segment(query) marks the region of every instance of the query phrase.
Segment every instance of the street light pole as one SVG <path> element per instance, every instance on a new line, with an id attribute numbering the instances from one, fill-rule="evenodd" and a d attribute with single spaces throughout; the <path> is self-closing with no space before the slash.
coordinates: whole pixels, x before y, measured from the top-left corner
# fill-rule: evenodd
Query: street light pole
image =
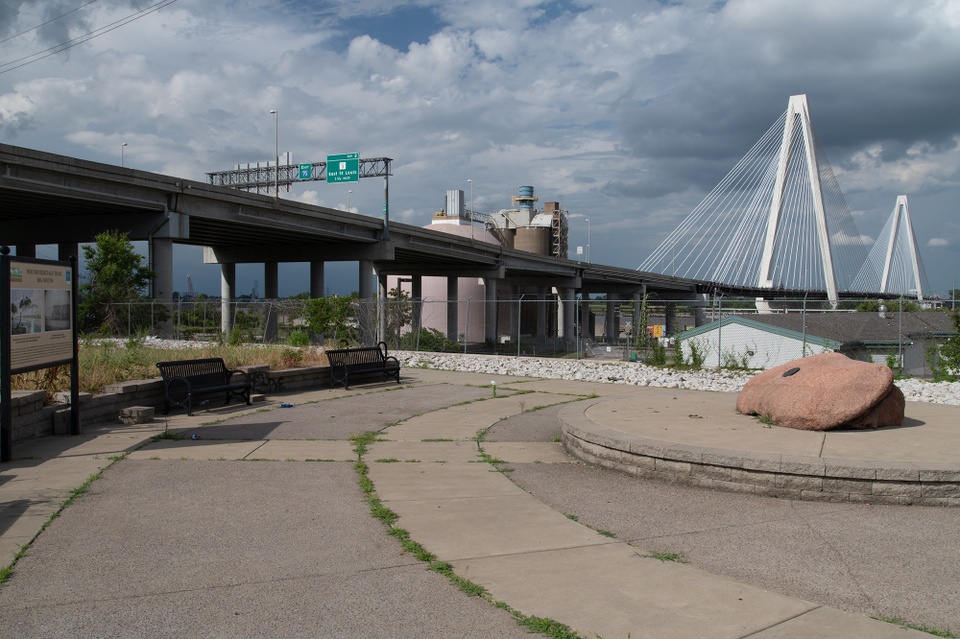
<path id="1" fill-rule="evenodd" d="M 586 244 L 587 254 L 586 261 L 589 265 L 591 263 L 590 244 L 590 219 L 586 217 L 587 231 L 587 246 Z"/>
<path id="2" fill-rule="evenodd" d="M 279 123 L 278 125 L 279 117 L 278 110 L 273 109 L 269 112 L 275 116 L 275 199 L 278 199 L 279 195 Z"/>
<path id="3" fill-rule="evenodd" d="M 121 167 L 124 167 L 124 149 L 128 144 L 125 142 L 120 145 L 121 153 Z"/>
<path id="4" fill-rule="evenodd" d="M 474 239 L 473 208 L 473 179 L 467 179 L 468 183 L 470 186 L 470 208 L 468 212 L 468 218 L 470 223 L 471 229 L 471 239 Z"/>
<path id="5" fill-rule="evenodd" d="M 350 207 L 351 195 L 353 192 L 353 190 L 348 190 L 348 193 L 347 210 L 350 211 Z"/>

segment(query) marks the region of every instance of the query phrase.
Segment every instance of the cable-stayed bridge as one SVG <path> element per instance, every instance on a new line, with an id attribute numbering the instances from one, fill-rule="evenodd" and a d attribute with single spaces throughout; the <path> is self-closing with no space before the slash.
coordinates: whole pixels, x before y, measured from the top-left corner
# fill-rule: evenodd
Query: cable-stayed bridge
<path id="1" fill-rule="evenodd" d="M 814 134 L 806 95 L 791 96 L 786 111 L 714 189 L 637 269 L 742 288 L 821 292 L 836 306 L 840 292 L 848 293 L 921 296 L 928 288 L 905 197 L 901 195 L 888 223 L 875 242 L 859 232 L 832 169 Z"/>

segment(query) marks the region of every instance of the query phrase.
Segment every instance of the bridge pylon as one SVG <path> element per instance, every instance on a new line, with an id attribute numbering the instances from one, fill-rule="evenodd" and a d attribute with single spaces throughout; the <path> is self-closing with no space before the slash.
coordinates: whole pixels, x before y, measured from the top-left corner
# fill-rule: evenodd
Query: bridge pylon
<path id="1" fill-rule="evenodd" d="M 882 294 L 915 294 L 918 301 L 923 301 L 928 285 L 913 226 L 907 196 L 899 194 L 892 212 L 882 231 L 878 236 L 856 280 L 856 284 L 860 290 L 876 290 Z"/>
<path id="2" fill-rule="evenodd" d="M 785 121 L 772 197 L 767 221 L 766 232 L 757 283 L 758 288 L 774 288 L 774 282 L 771 276 L 775 245 L 780 235 L 787 179 L 791 164 L 799 159 L 794 151 L 794 138 L 798 126 L 801 131 L 796 143 L 802 145 L 802 159 L 807 175 L 811 201 L 825 289 L 830 304 L 836 308 L 839 301 L 833 259 L 820 179 L 820 174 L 809 109 L 806 95 L 796 95 L 790 97 Z"/>

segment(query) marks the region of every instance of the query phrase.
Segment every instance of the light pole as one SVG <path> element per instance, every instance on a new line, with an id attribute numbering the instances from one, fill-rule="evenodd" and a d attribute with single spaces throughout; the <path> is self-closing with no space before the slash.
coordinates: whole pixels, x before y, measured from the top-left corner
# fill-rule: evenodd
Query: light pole
<path id="1" fill-rule="evenodd" d="M 590 244 L 590 219 L 586 217 L 587 231 L 587 238 L 586 251 L 587 255 L 586 260 L 589 265 L 591 263 Z"/>
<path id="2" fill-rule="evenodd" d="M 124 149 L 128 144 L 125 142 L 120 145 L 121 155 L 121 167 L 124 167 Z"/>
<path id="3" fill-rule="evenodd" d="M 473 179 L 467 179 L 468 183 L 470 186 L 470 208 L 468 212 L 468 218 L 470 222 L 471 230 L 471 239 L 474 239 L 473 208 Z"/>
<path id="4" fill-rule="evenodd" d="M 350 208 L 351 195 L 353 192 L 353 190 L 348 190 L 348 194 L 347 209 L 348 211 L 352 210 Z"/>
<path id="5" fill-rule="evenodd" d="M 273 109 L 269 112 L 275 116 L 275 199 L 279 198 L 279 123 L 278 125 L 279 117 L 278 110 Z"/>

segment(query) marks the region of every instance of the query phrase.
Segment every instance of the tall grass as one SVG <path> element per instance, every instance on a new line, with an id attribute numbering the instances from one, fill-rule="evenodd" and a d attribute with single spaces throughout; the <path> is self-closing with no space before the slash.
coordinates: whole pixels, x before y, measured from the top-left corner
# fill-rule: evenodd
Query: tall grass
<path id="1" fill-rule="evenodd" d="M 250 365 L 266 365 L 275 370 L 328 364 L 325 353 L 320 349 L 312 347 L 292 347 L 284 345 L 224 345 L 212 343 L 202 347 L 159 348 L 131 340 L 125 343 L 106 341 L 81 341 L 79 352 L 79 387 L 82 392 L 102 393 L 108 385 L 126 381 L 159 378 L 156 362 L 171 360 L 222 357 L 229 369 Z M 69 366 L 63 365 L 37 371 L 10 376 L 13 390 L 46 390 L 50 399 L 55 392 L 70 390 Z"/>

